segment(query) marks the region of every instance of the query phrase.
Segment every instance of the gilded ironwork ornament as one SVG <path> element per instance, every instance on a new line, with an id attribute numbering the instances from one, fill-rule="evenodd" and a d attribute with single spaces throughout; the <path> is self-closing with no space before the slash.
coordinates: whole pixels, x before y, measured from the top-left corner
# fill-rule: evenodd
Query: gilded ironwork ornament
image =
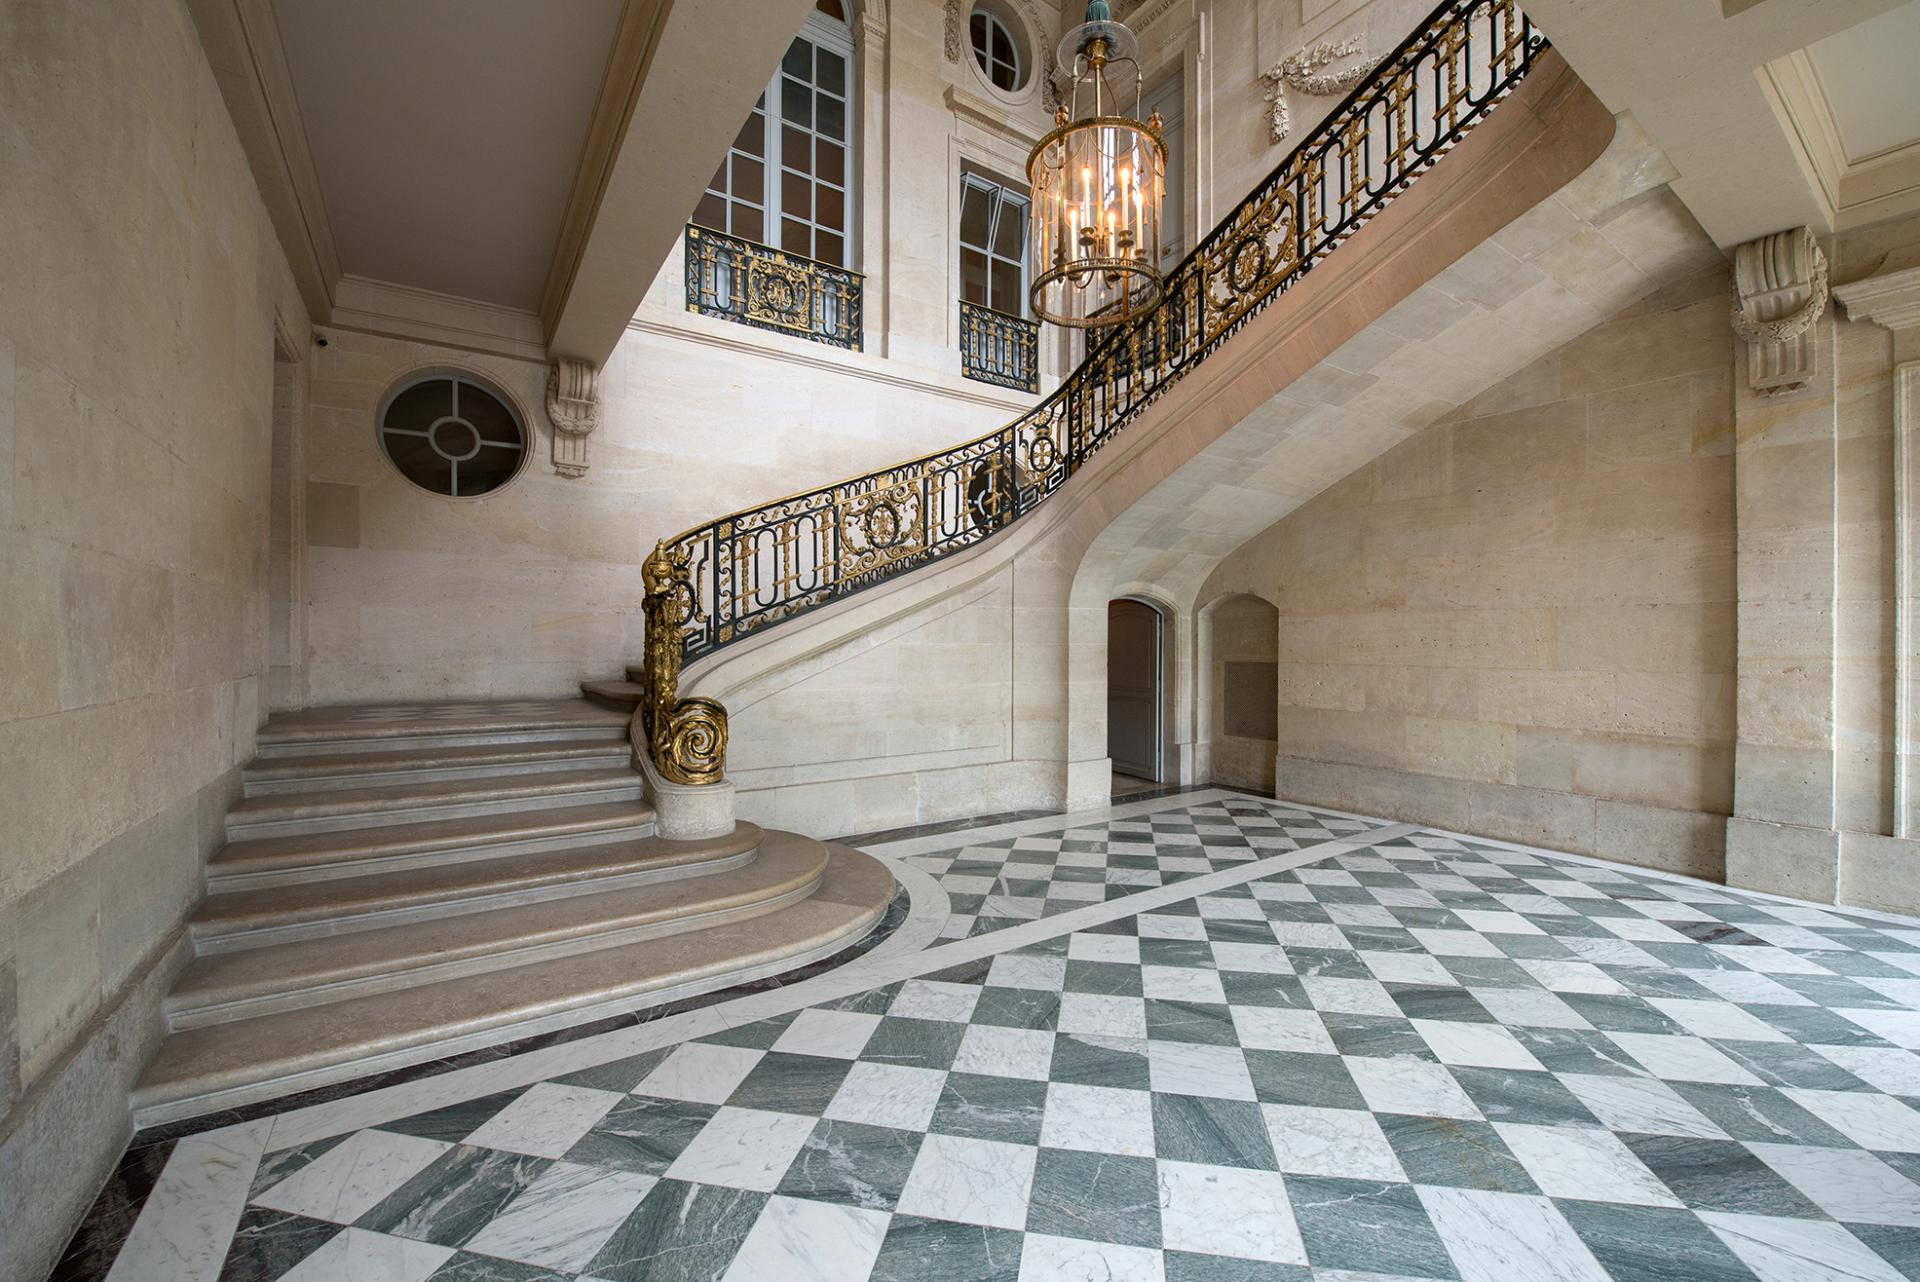
<path id="1" fill-rule="evenodd" d="M 645 645 L 641 685 L 644 693 L 634 715 L 632 742 L 644 745 L 656 769 L 670 782 L 693 785 L 717 783 L 723 777 L 728 736 L 727 711 L 718 701 L 703 697 L 678 698 L 678 680 L 683 658 L 681 631 L 697 612 L 697 604 L 689 579 L 687 558 L 659 543 L 643 564 Z"/>
<path id="2" fill-rule="evenodd" d="M 694 224 L 686 228 L 686 295 L 688 310 L 854 350 L 862 348 L 862 274 Z"/>

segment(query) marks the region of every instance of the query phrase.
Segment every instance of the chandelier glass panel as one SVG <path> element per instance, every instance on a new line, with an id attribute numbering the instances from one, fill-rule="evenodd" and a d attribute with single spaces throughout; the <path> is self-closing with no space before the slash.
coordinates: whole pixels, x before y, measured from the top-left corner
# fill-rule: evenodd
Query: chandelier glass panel
<path id="1" fill-rule="evenodd" d="M 1027 169 L 1032 195 L 1032 261 L 1036 275 L 1029 291 L 1033 312 L 1043 320 L 1077 329 L 1121 324 L 1158 303 L 1164 283 L 1160 268 L 1162 198 L 1165 190 L 1166 151 L 1159 114 L 1144 122 L 1139 117 L 1142 89 L 1137 40 L 1127 26 L 1112 20 L 1107 0 L 1091 0 L 1084 23 L 1066 33 L 1059 50 L 1061 65 L 1073 68 L 1072 93 L 1056 117 L 1056 127 L 1033 149 Z"/>

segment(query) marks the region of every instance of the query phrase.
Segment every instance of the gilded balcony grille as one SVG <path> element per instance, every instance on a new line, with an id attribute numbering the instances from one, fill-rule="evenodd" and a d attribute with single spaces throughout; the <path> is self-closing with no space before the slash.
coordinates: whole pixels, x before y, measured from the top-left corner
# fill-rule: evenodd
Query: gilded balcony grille
<path id="1" fill-rule="evenodd" d="M 963 300 L 959 302 L 962 373 L 967 378 L 1030 393 L 1038 391 L 1038 322 Z"/>
<path id="2" fill-rule="evenodd" d="M 1522 80 L 1548 43 L 1512 0 L 1446 0 L 1168 275 L 1164 301 L 1137 319 L 1103 334 L 1061 386 L 1021 418 L 986 436 L 868 475 L 813 489 L 688 530 L 668 542 L 692 602 L 680 626 L 684 657 L 692 659 L 988 539 L 1045 499 L 1151 403 L 1305 275 L 1449 151 Z M 689 228 L 689 299 L 695 297 L 695 273 L 711 271 L 743 242 Z"/>
<path id="3" fill-rule="evenodd" d="M 689 225 L 685 232 L 687 306 L 692 311 L 852 350 L 862 349 L 862 275 L 856 272 L 697 225 Z"/>

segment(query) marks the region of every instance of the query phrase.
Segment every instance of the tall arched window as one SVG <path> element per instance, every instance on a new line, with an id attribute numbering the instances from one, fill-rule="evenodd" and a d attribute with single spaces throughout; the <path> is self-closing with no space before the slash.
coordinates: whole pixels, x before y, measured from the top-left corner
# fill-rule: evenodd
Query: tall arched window
<path id="1" fill-rule="evenodd" d="M 852 266 L 852 217 L 854 182 L 853 117 L 856 106 L 851 34 L 840 0 L 819 0 L 739 133 L 695 211 L 694 223 L 839 266 Z"/>

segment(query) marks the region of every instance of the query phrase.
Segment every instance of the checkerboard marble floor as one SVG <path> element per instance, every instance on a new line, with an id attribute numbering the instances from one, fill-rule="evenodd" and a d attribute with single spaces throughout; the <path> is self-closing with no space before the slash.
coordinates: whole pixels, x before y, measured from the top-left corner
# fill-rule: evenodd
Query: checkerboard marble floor
<path id="1" fill-rule="evenodd" d="M 489 1066 L 420 1109 L 421 1092 L 338 1102 L 204 1137 L 226 1164 L 191 1188 L 227 1184 L 231 1205 L 164 1239 L 177 1256 L 197 1243 L 221 1282 L 544 1282 L 1133 1280 L 1304 1282 L 1883 1282 L 1920 1278 L 1920 922 L 1793 903 L 1611 865 L 1235 797 L 1201 796 L 1124 806 L 1128 818 L 1021 828 L 927 859 L 951 894 L 1036 900 L 1037 917 L 957 909 L 969 935 L 840 981 L 834 996 L 773 1012 L 765 994 L 703 1021 L 704 1031 L 616 1057 L 605 1043 L 558 1047 L 517 1075 Z M 1027 891 L 1032 883 L 1095 885 L 1099 902 Z M 970 864 L 998 866 L 992 891 L 956 888 Z"/>

